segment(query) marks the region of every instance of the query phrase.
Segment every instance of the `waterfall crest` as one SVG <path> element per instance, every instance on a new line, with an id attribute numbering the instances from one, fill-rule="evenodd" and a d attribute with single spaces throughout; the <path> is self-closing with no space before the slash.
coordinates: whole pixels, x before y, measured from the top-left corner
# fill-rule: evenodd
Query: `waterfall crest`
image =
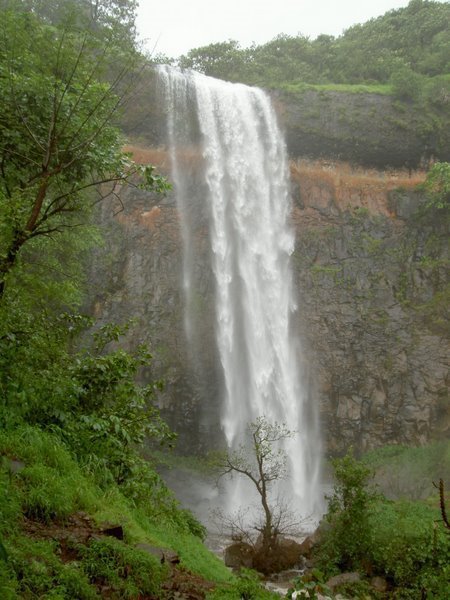
<path id="1" fill-rule="evenodd" d="M 182 223 L 185 250 L 183 275 L 186 298 L 186 330 L 189 338 L 192 325 L 190 316 L 193 294 L 195 264 L 192 258 L 192 230 L 200 209 L 206 216 L 212 269 L 215 279 L 215 332 L 217 348 L 223 373 L 224 389 L 221 405 L 221 426 L 230 449 L 242 443 L 247 425 L 261 415 L 271 422 L 282 422 L 299 434 L 285 443 L 289 464 L 289 477 L 280 492 L 289 495 L 304 514 L 313 513 L 319 498 L 318 485 L 320 446 L 317 433 L 315 410 L 308 405 L 307 393 L 301 380 L 297 340 L 291 330 L 291 315 L 296 309 L 293 293 L 290 257 L 294 249 L 294 233 L 289 225 L 290 203 L 288 163 L 285 146 L 269 97 L 260 89 L 213 79 L 194 72 L 182 72 L 166 67 L 159 68 L 168 108 L 168 131 L 173 180 Z M 186 156 L 194 146 L 202 160 L 201 178 L 195 181 L 195 201 L 202 205 L 201 209 L 192 204 L 192 178 Z M 244 499 L 235 496 L 234 502 L 245 504 Z"/>

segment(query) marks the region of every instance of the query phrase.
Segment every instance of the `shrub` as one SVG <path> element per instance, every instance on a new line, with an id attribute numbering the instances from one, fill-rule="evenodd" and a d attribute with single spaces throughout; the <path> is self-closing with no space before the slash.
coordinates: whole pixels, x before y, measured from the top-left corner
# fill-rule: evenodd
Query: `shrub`
<path id="1" fill-rule="evenodd" d="M 316 553 L 319 566 L 329 575 L 348 570 L 357 570 L 385 576 L 394 587 L 394 595 L 396 599 L 414 600 L 419 597 L 439 600 L 450 597 L 450 537 L 440 522 L 440 515 L 438 509 L 422 502 L 404 501 L 390 501 L 366 487 L 371 470 L 348 454 L 345 458 L 334 461 L 336 482 L 326 518 L 331 527 L 323 532 L 323 539 Z M 375 463 L 381 458 L 395 459 L 412 449 L 398 448 L 389 448 L 372 455 L 371 463 Z M 350 593 L 360 593 L 354 587 L 342 591 Z M 426 459 L 436 455 L 434 447 Z M 365 584 L 363 580 L 361 591 Z"/>
<path id="2" fill-rule="evenodd" d="M 370 525 L 373 541 L 371 549 L 375 569 L 389 578 L 397 586 L 416 593 L 422 588 L 434 594 L 444 580 L 445 568 L 449 574 L 450 554 L 450 537 L 438 523 L 439 512 L 419 502 L 380 502 L 370 514 Z"/>
<path id="3" fill-rule="evenodd" d="M 402 66 L 392 73 L 390 80 L 393 90 L 394 96 L 402 100 L 417 100 L 422 93 L 425 81 L 425 78 L 405 65 Z"/>
<path id="4" fill-rule="evenodd" d="M 366 566 L 372 545 L 372 539 L 369 521 L 370 509 L 379 495 L 366 487 L 371 474 L 371 470 L 355 459 L 350 451 L 344 458 L 333 460 L 336 482 L 333 494 L 330 498 L 326 519 L 331 526 L 327 531 L 319 549 L 319 564 L 326 573 L 335 573 L 341 570 L 357 570 Z"/>
<path id="5" fill-rule="evenodd" d="M 319 569 L 313 569 L 312 571 L 308 572 L 294 580 L 293 585 L 287 592 L 287 598 L 298 597 L 310 598 L 310 600 L 318 600 L 319 597 L 330 596 L 331 592 L 324 582 L 324 575 Z M 294 592 L 298 592 L 297 596 Z"/>

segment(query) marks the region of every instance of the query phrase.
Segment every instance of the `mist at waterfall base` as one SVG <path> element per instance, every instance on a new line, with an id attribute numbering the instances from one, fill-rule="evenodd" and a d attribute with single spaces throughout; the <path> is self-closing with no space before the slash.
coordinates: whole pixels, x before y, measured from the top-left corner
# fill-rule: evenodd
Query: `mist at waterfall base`
<path id="1" fill-rule="evenodd" d="M 234 451 L 247 442 L 248 424 L 263 416 L 269 423 L 284 423 L 296 435 L 279 443 L 287 456 L 288 476 L 272 484 L 272 500 L 285 504 L 304 518 L 321 514 L 322 496 L 319 481 L 321 451 L 317 412 L 302 375 L 302 357 L 298 337 L 292 332 L 292 315 L 297 308 L 294 300 L 290 262 L 295 240 L 289 222 L 291 208 L 288 163 L 284 141 L 269 96 L 260 89 L 218 80 L 190 71 L 184 72 L 162 65 L 158 70 L 158 78 L 167 112 L 167 129 L 172 181 L 179 214 L 184 247 L 182 275 L 185 304 L 185 329 L 194 371 L 200 379 L 204 368 L 200 361 L 202 343 L 200 322 L 214 333 L 216 358 L 222 382 L 217 414 L 226 447 Z M 207 503 L 220 506 L 228 513 L 235 513 L 257 501 L 254 485 L 244 477 L 222 479 L 220 491 L 204 490 Z M 198 259 L 200 230 L 214 281 L 214 310 L 199 313 L 198 304 L 201 263 Z M 192 499 L 187 504 L 199 506 L 199 502 Z M 212 414 L 210 408 L 204 405 L 205 414 Z M 194 485 L 200 498 L 199 481 Z"/>

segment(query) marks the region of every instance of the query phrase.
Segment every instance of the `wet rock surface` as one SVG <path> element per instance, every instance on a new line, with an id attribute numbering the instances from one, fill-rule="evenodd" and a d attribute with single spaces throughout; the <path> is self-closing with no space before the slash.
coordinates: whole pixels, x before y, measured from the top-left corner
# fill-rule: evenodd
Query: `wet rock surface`
<path id="1" fill-rule="evenodd" d="M 419 217 L 426 199 L 416 191 L 397 191 L 360 179 L 357 186 L 350 176 L 337 187 L 327 180 L 327 171 L 318 174 L 311 170 L 309 179 L 292 167 L 293 207 L 291 221 L 297 235 L 292 262 L 298 309 L 293 318 L 293 328 L 302 345 L 302 377 L 314 402 L 318 405 L 328 451 L 339 453 L 352 444 L 358 452 L 391 443 L 424 444 L 430 439 L 448 436 L 450 429 L 450 412 L 448 400 L 448 318 L 445 314 L 445 288 L 448 277 L 448 237 L 440 221 Z M 104 206 L 101 218 L 107 232 L 105 249 L 98 251 L 92 260 L 90 310 L 101 322 L 124 322 L 129 318 L 136 320 L 126 341 L 130 347 L 149 342 L 154 358 L 152 366 L 141 374 L 144 381 L 162 377 L 166 388 L 158 398 L 164 417 L 179 434 L 178 449 L 190 454 L 223 444 L 219 423 L 223 383 L 214 330 L 214 278 L 210 267 L 209 242 L 204 215 L 195 213 L 196 231 L 192 245 L 194 254 L 193 335 L 188 343 L 184 325 L 184 302 L 182 284 L 182 236 L 180 219 L 172 196 L 162 200 L 137 191 L 123 198 L 123 206 Z"/>

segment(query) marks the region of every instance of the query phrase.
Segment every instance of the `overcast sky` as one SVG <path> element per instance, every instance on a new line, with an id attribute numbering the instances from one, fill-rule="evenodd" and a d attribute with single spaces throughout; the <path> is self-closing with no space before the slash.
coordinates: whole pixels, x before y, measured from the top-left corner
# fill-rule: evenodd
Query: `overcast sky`
<path id="1" fill-rule="evenodd" d="M 254 42 L 260 44 L 270 40 L 280 33 L 294 35 L 301 34 L 314 38 L 321 33 L 331 34 L 336 36 L 355 23 L 361 23 L 383 14 L 389 10 L 406 6 L 409 0 L 207 0 L 140 0 L 137 24 L 141 37 L 146 40 L 146 48 L 175 58 L 193 48 L 216 42 L 232 39 L 238 40 L 244 48 Z"/>

